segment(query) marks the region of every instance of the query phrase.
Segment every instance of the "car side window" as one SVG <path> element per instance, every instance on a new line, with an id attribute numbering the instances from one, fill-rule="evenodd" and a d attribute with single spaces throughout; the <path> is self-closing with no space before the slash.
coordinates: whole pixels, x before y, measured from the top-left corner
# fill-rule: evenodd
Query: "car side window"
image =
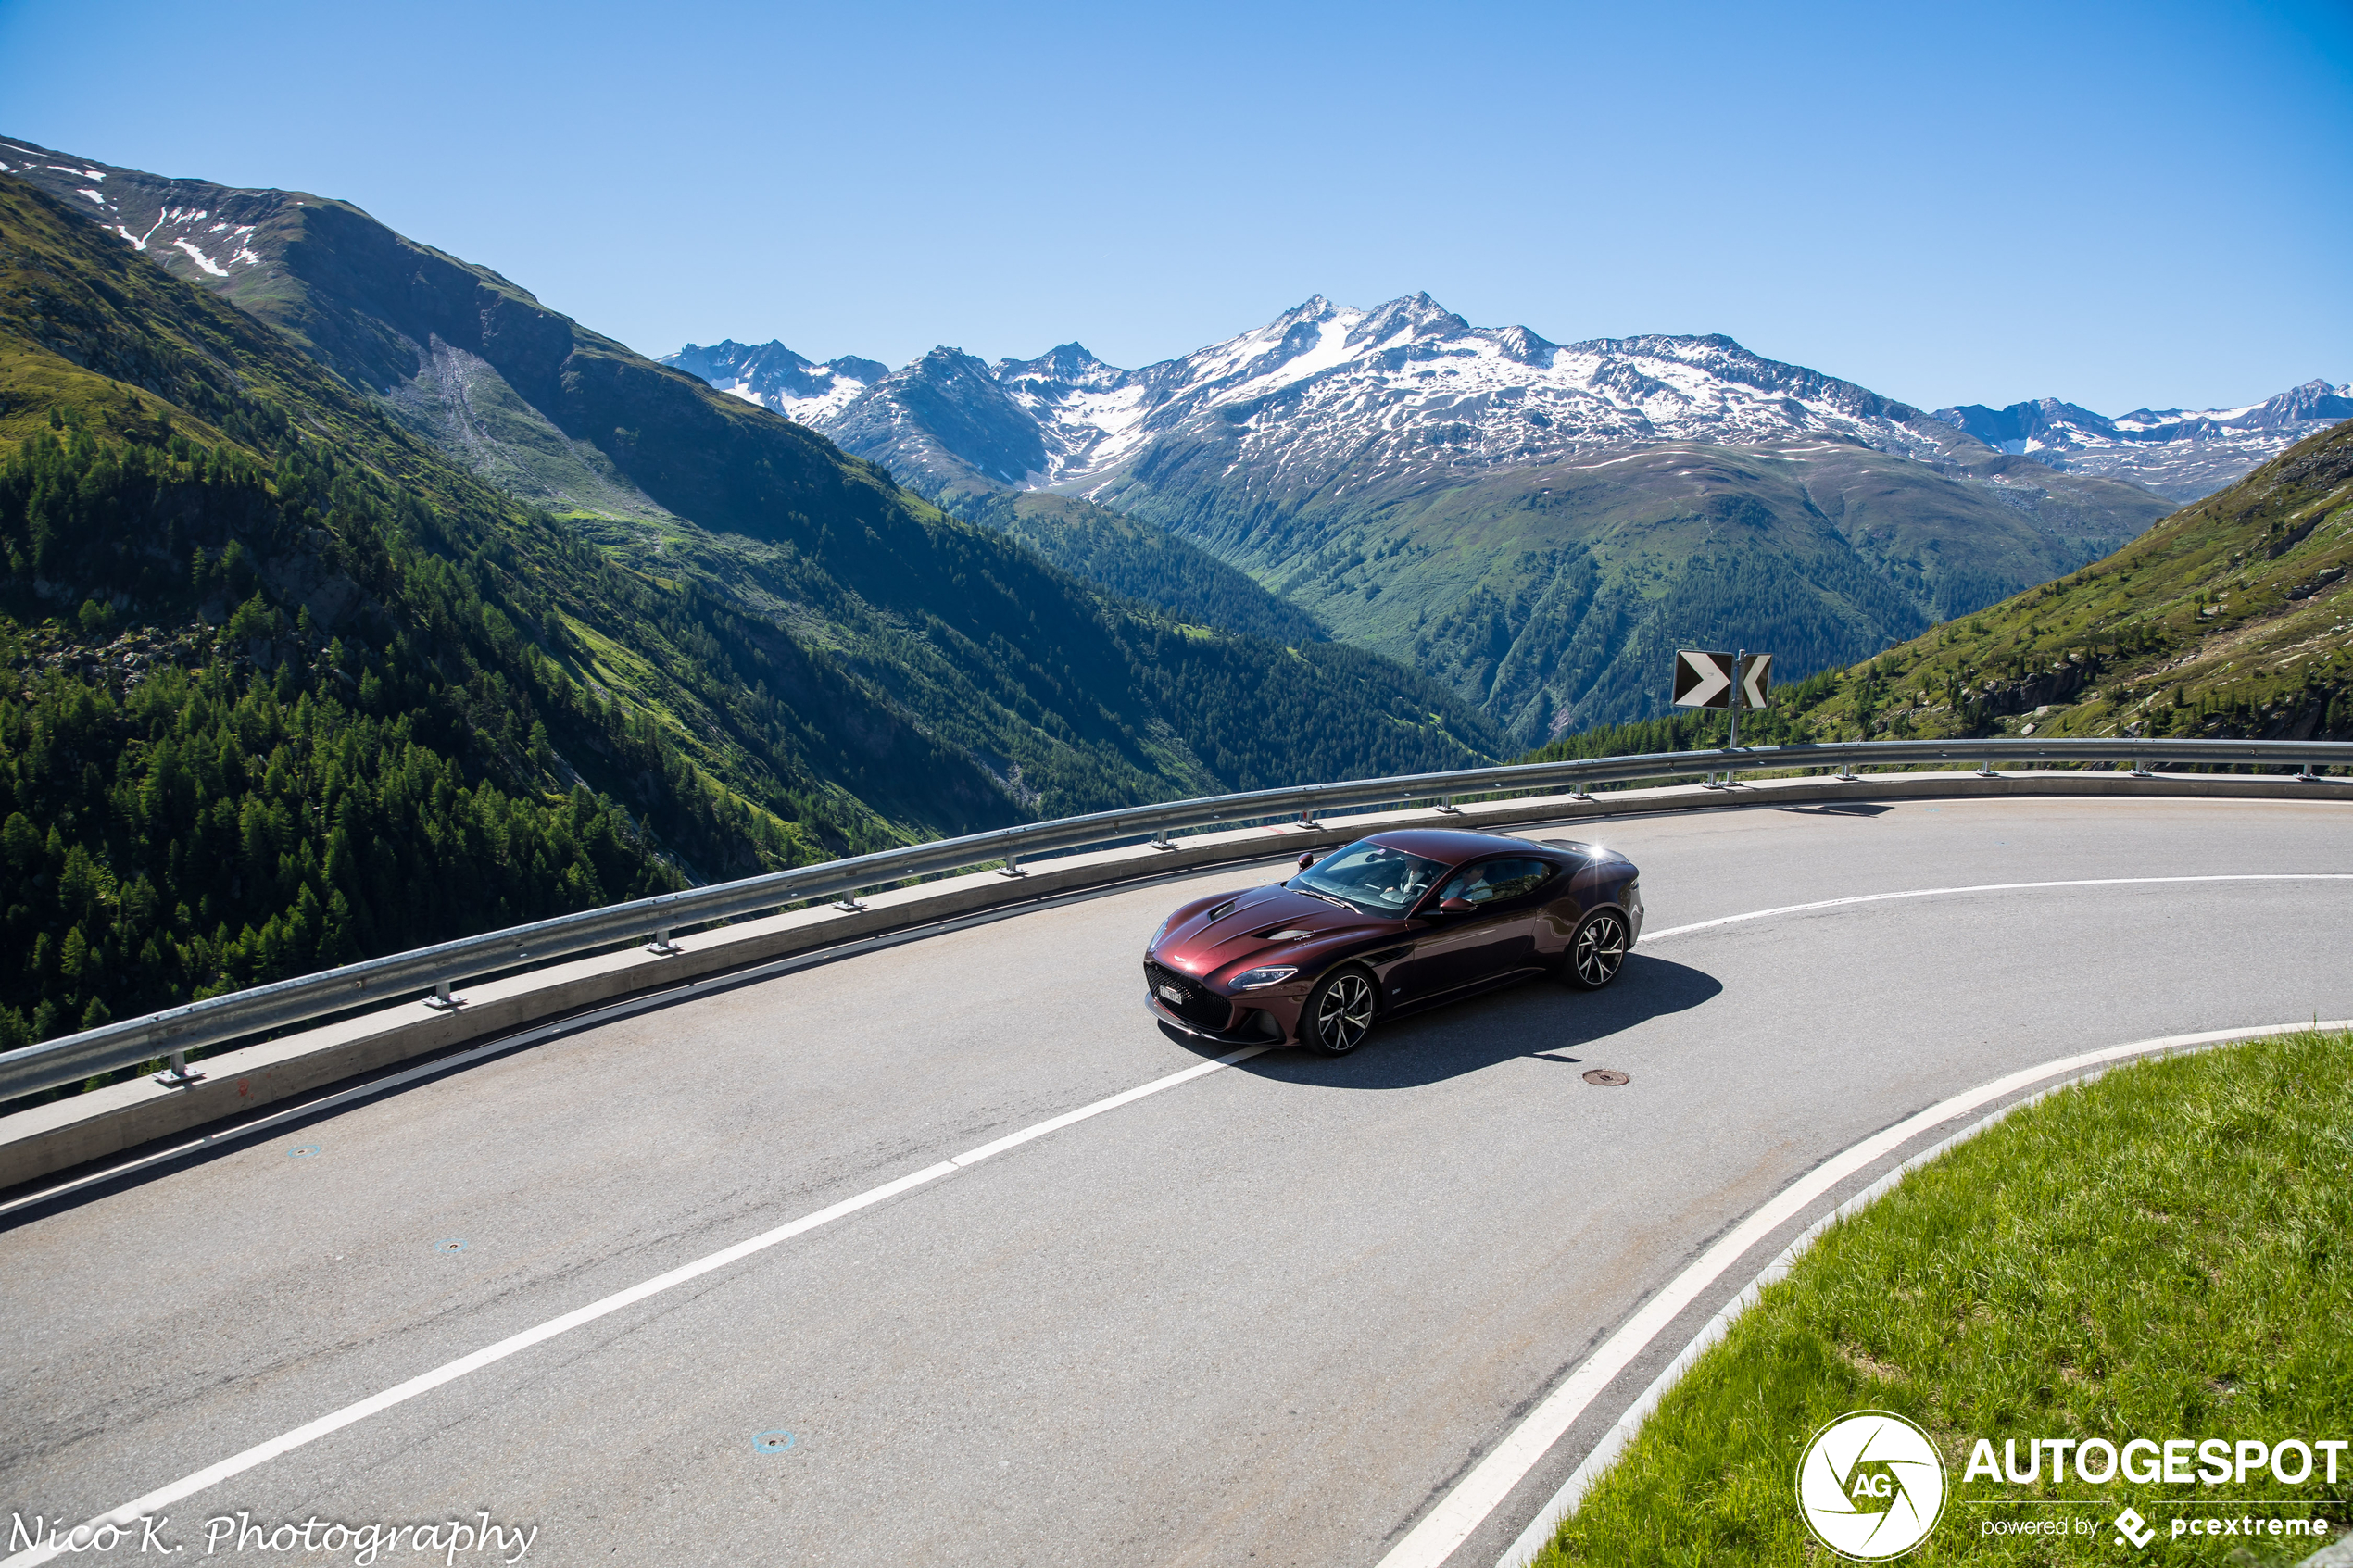
<path id="1" fill-rule="evenodd" d="M 1489 869 L 1488 879 L 1494 899 L 1516 898 L 1532 892 L 1543 884 L 1552 873 L 1553 868 L 1543 860 L 1523 859 L 1500 863 Z"/>
<path id="2" fill-rule="evenodd" d="M 1456 873 L 1441 891 L 1439 902 L 1460 897 L 1475 905 L 1520 897 L 1536 889 L 1552 874 L 1553 869 L 1547 862 L 1534 859 L 1510 859 L 1478 863 Z"/>

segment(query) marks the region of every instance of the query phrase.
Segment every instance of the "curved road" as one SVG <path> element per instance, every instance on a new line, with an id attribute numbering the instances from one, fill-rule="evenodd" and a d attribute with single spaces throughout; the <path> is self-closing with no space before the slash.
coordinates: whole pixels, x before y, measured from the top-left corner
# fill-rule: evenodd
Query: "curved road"
<path id="1" fill-rule="evenodd" d="M 549 1338 L 175 1502 L 164 1535 L 198 1558 L 205 1519 L 536 1523 L 535 1563 L 1373 1564 L 1644 1298 L 1762 1202 L 1838 1150 L 1933 1103 L 2023 1066 L 2140 1037 L 2353 1012 L 2353 881 L 2117 884 L 1862 903 L 1648 939 L 1615 988 L 1592 997 L 1538 982 L 1385 1029 L 1348 1060 L 1266 1053 L 1057 1130 Z M 1205 1060 L 1143 1011 L 1137 960 L 1163 911 L 1192 892 L 1279 877 L 1279 862 L 1071 900 L 609 1022 L 20 1217 L 0 1237 L 0 1512 L 82 1520 L 573 1309 L 1005 1135 Z M 2319 803 L 2012 799 L 1705 811 L 1586 828 L 1639 863 L 1653 931 L 1841 896 L 1978 884 L 2353 871 L 2353 809 Z M 1489 1565 L 1668 1356 L 1800 1226 L 1878 1173 L 1869 1170 L 1767 1240 L 1620 1378 L 1450 1562 Z M 1587 1085 L 1594 1065 L 1629 1073 L 1627 1087 Z"/>

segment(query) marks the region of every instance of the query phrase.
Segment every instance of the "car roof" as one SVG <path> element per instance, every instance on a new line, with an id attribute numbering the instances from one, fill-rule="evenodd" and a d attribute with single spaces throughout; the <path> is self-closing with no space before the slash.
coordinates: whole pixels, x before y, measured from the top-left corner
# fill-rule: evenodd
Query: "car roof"
<path id="1" fill-rule="evenodd" d="M 1452 865 L 1491 855 L 1514 852 L 1549 851 L 1554 854 L 1579 852 L 1583 847 L 1566 842 L 1539 842 L 1517 837 L 1446 829 L 1398 829 L 1368 835 L 1368 841 Z"/>

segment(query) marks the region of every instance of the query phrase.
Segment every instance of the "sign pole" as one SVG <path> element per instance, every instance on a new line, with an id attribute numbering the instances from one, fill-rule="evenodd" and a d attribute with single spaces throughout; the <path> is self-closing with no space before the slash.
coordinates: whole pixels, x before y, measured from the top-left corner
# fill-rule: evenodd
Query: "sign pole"
<path id="1" fill-rule="evenodd" d="M 1742 704 L 1741 676 L 1747 659 L 1747 650 L 1741 648 L 1735 657 L 1732 669 L 1732 686 L 1729 696 L 1729 710 L 1730 718 L 1730 730 L 1728 749 L 1738 750 L 1738 716 Z"/>

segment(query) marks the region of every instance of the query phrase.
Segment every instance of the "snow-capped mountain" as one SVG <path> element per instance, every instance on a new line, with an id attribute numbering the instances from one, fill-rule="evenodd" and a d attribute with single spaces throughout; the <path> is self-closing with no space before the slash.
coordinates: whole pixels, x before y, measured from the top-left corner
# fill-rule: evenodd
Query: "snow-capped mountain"
<path id="1" fill-rule="evenodd" d="M 1554 345 L 1525 328 L 1477 329 L 1419 293 L 1365 311 L 1315 297 L 1260 328 L 1182 358 L 1114 379 L 1063 350 L 1042 361 L 1000 364 L 997 375 L 1048 432 L 1049 484 L 1080 492 L 1177 432 L 1231 432 L 1232 459 L 1272 489 L 1364 480 L 1371 470 L 1440 476 L 1667 441 L 1748 445 L 1796 435 L 1843 435 L 1906 454 L 1931 452 L 1936 443 L 1905 428 L 1918 412 L 1847 383 L 1756 357 L 1728 338 L 1654 336 Z"/>
<path id="2" fill-rule="evenodd" d="M 824 363 L 812 362 L 776 341 L 756 346 L 727 340 L 707 347 L 690 344 L 661 361 L 696 375 L 720 389 L 813 427 L 823 425 L 867 388 L 888 374 L 887 367 L 875 361 L 847 356 Z"/>
<path id="3" fill-rule="evenodd" d="M 1974 405 L 1936 410 L 1933 416 L 2007 453 L 2026 456 L 2055 469 L 2133 481 L 2180 502 L 2193 501 L 2223 487 L 2289 445 L 2353 414 L 2353 383 L 2335 386 L 2319 378 L 2259 403 L 2228 409 L 2143 408 L 2111 419 L 2053 397 L 1995 408 Z"/>
<path id="4" fill-rule="evenodd" d="M 1476 328 L 1420 293 L 1366 310 L 1315 297 L 1264 325 L 1181 358 L 1130 370 L 1108 365 L 1074 342 L 1034 359 L 987 362 L 944 346 L 886 376 L 868 359 L 815 366 L 779 344 L 685 349 L 665 360 L 814 427 L 935 490 L 969 475 L 998 485 L 1112 498 L 1124 490 L 1120 470 L 1171 437 L 1212 438 L 1229 455 L 1234 483 L 1274 495 L 1414 474 L 1434 482 L 1498 468 L 1683 441 L 1740 447 L 1797 438 L 1845 440 L 1930 463 L 1948 463 L 1950 439 L 1922 410 L 1805 368 L 1761 358 L 1725 336 L 1647 335 L 1554 345 L 1524 327 Z M 2223 410 L 2143 409 L 2112 420 L 2053 399 L 1995 410 L 1977 406 L 1939 410 L 1931 418 L 1997 450 L 2058 470 L 2137 483 L 2179 502 L 2211 493 L 2302 437 L 2353 413 L 2353 389 L 2316 381 L 2255 406 Z"/>
<path id="5" fill-rule="evenodd" d="M 687 362 L 692 347 L 666 360 L 757 399 L 900 470 L 912 458 L 937 482 L 941 465 L 962 465 L 1000 484 L 1083 494 L 1154 445 L 1181 432 L 1212 432 L 1233 444 L 1237 476 L 1288 489 L 1375 468 L 1440 475 L 1677 440 L 1743 445 L 1797 436 L 1836 436 L 1924 458 L 1939 450 L 1939 436 L 1912 428 L 1921 412 L 1831 376 L 1759 358 L 1725 336 L 1649 336 L 1555 345 L 1523 327 L 1475 328 L 1420 293 L 1366 310 L 1315 297 L 1265 325 L 1181 358 L 1130 371 L 1108 365 L 1074 342 L 1034 359 L 988 363 L 942 347 L 824 411 L 809 392 L 762 392 L 736 367 L 757 354 L 808 366 L 780 344 L 739 352 L 714 372 Z"/>

